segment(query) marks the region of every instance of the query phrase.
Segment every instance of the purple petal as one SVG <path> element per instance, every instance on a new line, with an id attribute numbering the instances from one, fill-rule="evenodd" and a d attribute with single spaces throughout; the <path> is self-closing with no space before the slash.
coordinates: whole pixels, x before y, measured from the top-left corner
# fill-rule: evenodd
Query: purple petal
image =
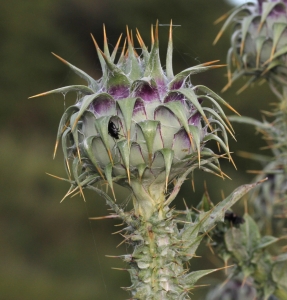
<path id="1" fill-rule="evenodd" d="M 106 96 L 108 95 L 102 94 L 104 95 L 100 95 L 91 103 L 90 108 L 90 110 L 97 116 L 105 116 L 114 115 L 116 112 L 115 101 L 113 98 Z"/>
<path id="2" fill-rule="evenodd" d="M 167 103 L 171 101 L 176 101 L 180 100 L 183 104 L 185 102 L 184 99 L 184 95 L 180 93 L 176 92 L 171 92 L 165 97 L 163 102 L 166 103 Z"/>
<path id="3" fill-rule="evenodd" d="M 109 88 L 108 92 L 113 98 L 117 100 L 119 99 L 123 99 L 128 97 L 129 95 L 129 88 L 126 86 L 121 86 L 117 85 L 119 86 L 114 86 Z"/>
<path id="4" fill-rule="evenodd" d="M 146 119 L 147 119 L 147 116 L 145 108 L 144 101 L 143 101 L 139 98 L 138 98 L 135 103 L 133 111 L 133 118 L 136 122 L 139 121 Z"/>
<path id="5" fill-rule="evenodd" d="M 188 120 L 188 124 L 190 125 L 193 125 L 198 126 L 200 124 L 201 118 L 201 114 L 198 112 L 194 113 Z"/>
<path id="6" fill-rule="evenodd" d="M 173 82 L 170 88 L 171 90 L 175 90 L 179 89 L 184 85 L 185 79 L 183 80 L 178 80 Z"/>
<path id="7" fill-rule="evenodd" d="M 151 102 L 155 100 L 159 100 L 160 99 L 159 94 L 159 92 L 156 85 L 143 80 L 137 80 L 139 81 L 135 81 L 134 84 L 135 87 L 132 94 L 135 97 L 139 97 L 143 99 L 143 100 L 147 102 Z"/>
<path id="8" fill-rule="evenodd" d="M 188 135 L 184 128 L 180 130 L 174 136 L 174 138 L 172 148 L 174 151 L 175 157 L 178 159 L 183 159 L 186 155 L 190 154 L 191 146 L 190 140 Z"/>
<path id="9" fill-rule="evenodd" d="M 163 79 L 159 80 L 160 79 L 156 80 L 158 93 L 159 93 L 159 97 L 161 100 L 164 96 L 165 95 L 166 95 L 167 90 L 167 86 L 164 80 Z"/>

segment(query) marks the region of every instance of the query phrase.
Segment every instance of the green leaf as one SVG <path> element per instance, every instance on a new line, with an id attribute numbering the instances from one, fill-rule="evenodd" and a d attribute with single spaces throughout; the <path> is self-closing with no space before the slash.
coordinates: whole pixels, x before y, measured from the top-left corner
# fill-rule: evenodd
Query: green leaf
<path id="1" fill-rule="evenodd" d="M 191 272 L 188 274 L 184 276 L 184 283 L 187 285 L 192 286 L 201 278 L 207 275 L 216 271 L 218 270 L 216 269 L 210 269 L 208 270 L 202 270 Z"/>
<path id="2" fill-rule="evenodd" d="M 130 139 L 130 135 L 131 125 L 134 108 L 137 98 L 124 98 L 126 99 L 121 99 L 117 101 L 117 104 L 119 107 L 123 116 L 125 129 L 126 133 L 127 131 L 128 138 L 128 142 Z"/>
<path id="3" fill-rule="evenodd" d="M 217 204 L 214 208 L 207 212 L 204 212 L 200 213 L 200 217 L 199 217 L 201 221 L 200 224 L 201 228 L 200 231 L 205 232 L 209 230 L 218 222 L 223 220 L 224 218 L 225 212 L 243 196 L 252 189 L 256 187 L 257 185 L 261 183 L 261 182 L 251 184 L 243 185 L 234 190 L 228 197 Z"/>
<path id="4" fill-rule="evenodd" d="M 96 118 L 95 116 L 92 112 L 87 110 L 83 113 L 82 122 L 83 120 L 82 127 L 82 131 L 85 137 L 86 138 L 90 136 L 94 136 L 97 135 L 98 131 L 97 133 L 95 122 Z"/>
<path id="5" fill-rule="evenodd" d="M 242 232 L 243 236 L 242 242 L 245 246 L 248 253 L 252 253 L 257 246 L 259 241 L 260 241 L 261 236 L 260 235 L 259 229 L 257 225 L 253 219 L 246 213 L 245 212 L 244 217 L 245 222 L 240 227 L 240 231 Z"/>
<path id="6" fill-rule="evenodd" d="M 149 158 L 149 164 L 150 166 L 152 162 L 152 158 L 153 148 L 155 138 L 159 124 L 159 122 L 158 121 L 150 120 L 145 120 L 143 121 L 137 123 L 137 124 L 140 128 L 143 134 L 144 139 L 146 143 L 147 148 L 149 155 L 148 160 Z"/>
<path id="7" fill-rule="evenodd" d="M 168 180 L 172 164 L 174 156 L 174 151 L 171 149 L 164 148 L 158 151 L 162 154 L 162 155 L 164 159 L 165 170 L 166 174 L 166 180 L 165 182 L 166 186 L 166 190 L 168 185 Z"/>
<path id="8" fill-rule="evenodd" d="M 185 261 L 189 261 L 195 254 L 195 253 L 199 246 L 202 240 L 205 236 L 206 235 L 200 235 L 202 236 L 194 237 L 186 237 L 189 239 L 183 242 L 183 250 L 179 252 L 179 255 L 184 257 L 183 260 Z"/>
<path id="9" fill-rule="evenodd" d="M 130 153 L 131 145 L 127 140 L 117 141 L 117 146 L 120 152 L 124 166 L 125 166 L 127 173 L 128 179 L 130 182 Z"/>
<path id="10" fill-rule="evenodd" d="M 272 244 L 277 242 L 279 239 L 272 236 L 265 236 L 263 237 L 262 237 L 259 243 L 255 249 L 257 250 L 260 249 L 265 248 Z"/>
<path id="11" fill-rule="evenodd" d="M 248 260 L 249 256 L 244 244 L 244 238 L 240 229 L 236 228 L 232 227 L 234 228 L 231 228 L 226 232 L 224 236 L 225 244 L 229 252 L 231 252 L 233 256 L 237 259 L 238 262 L 243 263 L 243 262 Z"/>
<path id="12" fill-rule="evenodd" d="M 113 179 L 112 175 L 113 165 L 114 164 L 110 163 L 105 166 L 105 171 L 104 169 L 105 176 L 110 187 L 115 201 L 116 201 L 116 199 L 113 186 Z"/>
<path id="13" fill-rule="evenodd" d="M 287 291 L 287 261 L 283 261 L 285 262 L 279 262 L 275 264 L 272 270 L 272 278 L 276 284 L 277 286 L 281 286 L 283 288 Z"/>
<path id="14" fill-rule="evenodd" d="M 85 151 L 85 152 L 89 159 L 93 164 L 103 179 L 104 179 L 104 176 L 99 163 L 97 160 L 97 154 L 101 156 L 101 161 L 103 164 L 108 162 L 109 161 L 108 154 L 104 148 L 103 152 L 100 146 L 99 148 L 99 143 L 103 144 L 102 145 L 102 149 L 104 146 L 100 137 L 98 136 L 90 136 L 84 140 L 83 143 L 83 147 Z M 106 158 L 106 159 L 103 158 L 107 157 Z"/>

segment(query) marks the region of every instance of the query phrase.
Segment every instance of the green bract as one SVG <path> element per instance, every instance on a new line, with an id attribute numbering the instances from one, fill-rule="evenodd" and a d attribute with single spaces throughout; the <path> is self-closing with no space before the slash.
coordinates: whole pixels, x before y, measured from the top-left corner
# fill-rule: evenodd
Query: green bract
<path id="1" fill-rule="evenodd" d="M 234 9 L 227 15 L 228 17 L 221 30 L 215 40 L 214 44 L 230 24 L 234 24 L 231 40 L 231 47 L 228 52 L 227 58 L 228 68 L 228 83 L 225 89 L 229 87 L 235 80 L 243 75 L 248 75 L 252 77 L 243 88 L 247 87 L 250 83 L 258 79 L 266 79 L 275 93 L 280 95 L 282 85 L 287 85 L 287 66 L 286 62 L 287 56 L 287 21 L 286 0 L 257 0 L 256 3 L 252 2 L 248 2 Z"/>
<path id="2" fill-rule="evenodd" d="M 105 36 L 103 53 L 94 41 L 101 65 L 103 74 L 101 79 L 95 80 L 84 72 L 57 56 L 62 61 L 87 82 L 89 86 L 69 86 L 47 92 L 36 96 L 73 91 L 78 92 L 78 99 L 75 105 L 68 107 L 61 119 L 58 131 L 56 149 L 61 138 L 68 175 L 72 174 L 80 190 L 86 185 L 101 180 L 105 180 L 113 191 L 113 181 L 131 189 L 134 201 L 135 214 L 143 216 L 147 219 L 158 207 L 162 206 L 169 183 L 178 176 L 194 166 L 200 166 L 203 157 L 213 158 L 212 162 L 203 161 L 202 168 L 218 174 L 222 176 L 216 156 L 206 145 L 209 140 L 215 140 L 231 160 L 228 146 L 227 131 L 232 135 L 231 127 L 219 103 L 229 106 L 223 99 L 203 85 L 193 86 L 190 81 L 189 76 L 220 66 L 212 65 L 212 62 L 188 68 L 174 76 L 172 66 L 172 46 L 171 29 L 166 62 L 166 72 L 162 69 L 159 54 L 158 27 L 152 34 L 152 47 L 149 53 L 138 31 L 137 36 L 142 52 L 139 56 L 132 43 L 132 38 L 127 29 L 127 50 L 124 46 L 119 59 L 115 62 L 119 41 L 111 54 Z"/>

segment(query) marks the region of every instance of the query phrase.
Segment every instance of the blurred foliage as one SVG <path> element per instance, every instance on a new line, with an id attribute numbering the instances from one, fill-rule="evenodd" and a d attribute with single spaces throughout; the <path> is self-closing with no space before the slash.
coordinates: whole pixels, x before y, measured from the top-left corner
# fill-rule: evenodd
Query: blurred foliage
<path id="1" fill-rule="evenodd" d="M 224 64 L 229 43 L 227 35 L 213 48 L 212 42 L 221 26 L 213 26 L 213 21 L 231 8 L 223 1 L 197 0 L 187 1 L 181 0 L 159 1 L 109 0 L 57 0 L 27 1 L 12 0 L 0 2 L 0 31 L 1 39 L 0 56 L 1 108 L 0 112 L 1 124 L 0 135 L 1 139 L 0 166 L 2 173 L 1 187 L 0 250 L 0 299 L 45 299 L 126 299 L 128 295 L 118 287 L 130 285 L 127 272 L 111 270 L 111 267 L 125 267 L 122 261 L 105 257 L 105 255 L 116 255 L 128 252 L 125 246 L 116 247 L 121 241 L 121 236 L 110 234 L 120 229 L 110 220 L 89 222 L 88 217 L 106 215 L 108 212 L 103 200 L 93 193 L 86 192 L 86 203 L 79 197 L 68 199 L 59 204 L 68 187 L 65 183 L 47 176 L 45 172 L 65 177 L 61 152 L 52 162 L 52 155 L 58 122 L 65 108 L 74 101 L 74 95 L 68 95 L 64 98 L 60 95 L 27 100 L 29 96 L 65 85 L 82 83 L 80 79 L 71 74 L 70 70 L 49 53 L 53 51 L 96 78 L 100 77 L 100 67 L 90 35 L 91 31 L 101 46 L 102 42 L 102 24 L 105 22 L 110 45 L 114 45 L 120 33 L 125 32 L 126 23 L 134 31 L 138 27 L 147 46 L 150 42 L 150 25 L 159 19 L 161 56 L 164 65 L 168 33 L 168 23 L 173 19 L 174 29 L 174 70 L 178 71 L 203 62 L 219 59 Z M 189 204 L 196 206 L 201 197 L 205 179 L 212 199 L 215 203 L 222 198 L 221 191 L 226 195 L 239 185 L 250 182 L 252 175 L 245 174 L 247 169 L 260 169 L 259 165 L 236 156 L 236 150 L 255 152 L 264 143 L 250 127 L 235 124 L 237 143 L 231 141 L 230 148 L 235 152 L 234 158 L 239 170 L 237 172 L 228 161 L 222 161 L 223 169 L 233 180 L 222 180 L 198 171 L 195 175 L 196 192 L 191 194 L 191 182 L 186 183 L 177 205 L 181 207 L 183 196 Z M 224 99 L 243 115 L 260 118 L 259 109 L 269 109 L 268 103 L 275 99 L 266 85 L 254 88 L 237 96 L 234 92 L 242 86 L 243 80 L 224 94 Z M 225 72 L 224 68 L 192 77 L 194 84 L 202 83 L 218 93 L 226 83 Z M 221 262 L 202 245 L 197 263 L 192 265 L 192 269 L 209 268 L 213 265 L 221 266 Z M 207 277 L 202 283 L 212 284 L 225 277 L 223 273 Z M 194 297 L 199 300 L 206 293 L 207 287 L 194 292 Z M 126 191 L 121 190 L 123 201 L 127 196 Z"/>

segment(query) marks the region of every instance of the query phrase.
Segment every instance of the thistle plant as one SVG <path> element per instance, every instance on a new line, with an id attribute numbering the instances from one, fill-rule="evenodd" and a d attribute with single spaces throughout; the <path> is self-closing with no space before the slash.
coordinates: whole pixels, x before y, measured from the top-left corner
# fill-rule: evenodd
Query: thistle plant
<path id="1" fill-rule="evenodd" d="M 246 84 L 237 92 L 241 92 L 252 83 L 260 79 L 266 81 L 279 100 L 279 104 L 273 112 L 266 112 L 262 122 L 246 117 L 228 117 L 232 121 L 254 125 L 263 136 L 272 152 L 272 156 L 266 156 L 258 154 L 244 154 L 244 156 L 260 161 L 265 166 L 255 180 L 268 177 L 266 181 L 251 194 L 250 200 L 253 205 L 253 219 L 248 213 L 244 217 L 245 222 L 236 228 L 234 224 L 228 229 L 228 225 L 219 227 L 214 232 L 216 250 L 224 261 L 232 260 L 235 264 L 227 279 L 231 279 L 228 286 L 218 289 L 213 293 L 211 292 L 208 299 L 218 299 L 216 295 L 221 292 L 225 299 L 242 299 L 238 296 L 243 293 L 248 297 L 252 297 L 255 291 L 257 299 L 287 299 L 286 273 L 287 275 L 286 250 L 274 257 L 268 251 L 267 247 L 281 239 L 270 236 L 261 236 L 261 232 L 275 233 L 280 236 L 283 231 L 287 215 L 286 210 L 286 114 L 286 53 L 287 13 L 285 1 L 265 1 L 259 0 L 255 3 L 248 2 L 226 14 L 227 19 L 215 40 L 215 44 L 226 28 L 232 23 L 234 24 L 231 40 L 231 47 L 228 52 L 227 59 L 228 84 L 223 90 L 227 89 L 237 79 L 242 76 L 250 77 Z M 247 281 L 253 290 L 243 288 Z M 234 294 L 229 293 L 229 285 L 234 288 Z M 270 122 L 266 121 L 266 116 L 274 119 Z M 280 217 L 280 221 L 276 221 L 276 217 Z M 241 281 L 241 289 L 237 287 Z"/>
<path id="2" fill-rule="evenodd" d="M 93 39 L 102 69 L 102 78 L 95 80 L 83 71 L 56 55 L 63 62 L 78 75 L 87 81 L 87 86 L 78 85 L 64 87 L 34 96 L 39 96 L 74 91 L 78 94 L 76 103 L 66 109 L 60 122 L 56 141 L 55 152 L 61 139 L 67 178 L 66 180 L 71 186 L 64 198 L 79 193 L 84 199 L 84 189 L 90 189 L 101 195 L 115 212 L 112 217 L 122 219 L 127 226 L 120 231 L 125 240 L 133 249 L 131 254 L 120 256 L 128 264 L 132 285 L 125 290 L 130 291 L 132 299 L 189 299 L 189 295 L 197 280 L 217 269 L 191 271 L 184 264 L 193 258 L 201 241 L 216 223 L 223 220 L 225 212 L 248 191 L 257 184 L 246 185 L 238 188 L 232 194 L 208 211 L 200 210 L 195 215 L 189 207 L 194 206 L 194 202 L 186 206 L 184 211 L 175 210 L 171 205 L 186 178 L 197 168 L 223 178 L 227 176 L 220 170 L 219 157 L 227 158 L 232 162 L 228 144 L 228 132 L 233 138 L 233 130 L 221 106 L 223 105 L 234 111 L 222 98 L 208 88 L 202 85 L 193 86 L 190 79 L 191 75 L 219 67 L 214 61 L 191 67 L 174 75 L 172 65 L 172 23 L 170 29 L 165 71 L 161 66 L 159 54 L 158 23 L 151 31 L 152 46 L 149 52 L 138 31 L 136 35 L 141 51 L 139 55 L 135 49 L 131 32 L 127 28 L 127 37 L 118 60 L 115 62 L 120 42 L 120 38 L 113 51 L 109 51 L 105 30 L 104 31 L 104 51 L 100 50 L 97 42 Z M 116 200 L 115 183 L 130 190 L 133 206 L 132 211 L 125 211 Z M 213 140 L 224 152 L 218 155 L 209 147 Z M 110 188 L 112 197 L 102 190 L 103 183 Z"/>
<path id="3" fill-rule="evenodd" d="M 259 0 L 255 2 L 248 2 L 236 8 L 226 15 L 227 19 L 215 40 L 215 43 L 230 24 L 234 24 L 231 40 L 231 47 L 228 52 L 227 63 L 228 83 L 224 90 L 230 86 L 235 80 L 242 76 L 250 77 L 246 84 L 238 91 L 240 92 L 254 82 L 258 80 L 265 80 L 280 101 L 272 112 L 264 112 L 263 123 L 247 117 L 239 118 L 232 116 L 229 120 L 253 125 L 263 136 L 267 143 L 267 148 L 273 152 L 271 156 L 255 154 L 244 154 L 244 156 L 259 161 L 264 167 L 255 180 L 266 177 L 270 179 L 259 187 L 251 198 L 254 205 L 254 216 L 262 230 L 270 233 L 275 232 L 280 235 L 286 226 L 287 210 L 287 203 L 286 192 L 287 188 L 286 157 L 286 148 L 287 132 L 286 128 L 287 112 L 286 84 L 287 66 L 286 62 L 287 48 L 287 14 L 286 1 L 267 1 Z M 271 121 L 266 120 L 271 117 Z"/>

